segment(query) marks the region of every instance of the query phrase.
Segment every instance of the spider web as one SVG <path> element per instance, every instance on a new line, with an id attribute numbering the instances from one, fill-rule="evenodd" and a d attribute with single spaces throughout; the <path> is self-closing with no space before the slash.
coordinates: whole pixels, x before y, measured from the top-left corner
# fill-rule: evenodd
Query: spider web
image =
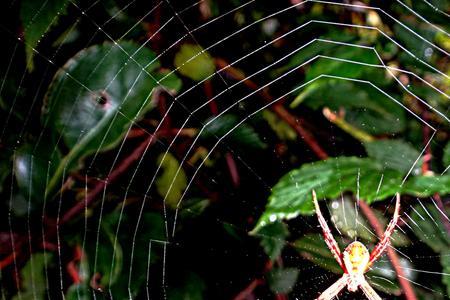
<path id="1" fill-rule="evenodd" d="M 449 33 L 429 20 L 432 16 L 418 14 L 408 3 L 397 0 L 397 11 L 355 3 L 337 3 L 325 1 L 294 1 L 270 6 L 270 13 L 256 16 L 254 20 L 241 20 L 239 29 L 223 26 L 263 5 L 260 1 L 243 1 L 200 23 L 191 18 L 207 1 L 180 4 L 167 0 L 154 3 L 126 28 L 108 28 L 118 17 L 140 7 L 137 0 L 129 2 L 116 11 L 104 22 L 98 22 L 94 16 L 103 3 L 97 1 L 87 6 L 71 0 L 68 4 L 73 20 L 68 32 L 76 31 L 78 24 L 86 24 L 85 48 L 101 40 L 110 42 L 129 58 L 126 64 L 137 64 L 142 71 L 139 76 L 150 77 L 166 96 L 167 106 L 157 124 L 150 128 L 135 118 L 109 160 L 102 157 L 102 144 L 90 157 L 76 180 L 82 185 L 82 220 L 74 225 L 67 221 L 67 208 L 62 194 L 52 203 L 44 202 L 40 208 L 40 220 L 33 217 L 31 196 L 24 200 L 23 217 L 17 216 L 15 173 L 17 168 L 11 162 L 9 190 L 2 192 L 8 196 L 5 228 L 9 236 L 4 248 L 12 248 L 12 266 L 7 273 L 2 272 L 2 298 L 8 300 L 7 285 L 19 285 L 12 278 L 19 278 L 24 264 L 18 250 L 27 249 L 29 257 L 31 295 L 18 290 L 17 299 L 39 299 L 41 289 L 49 291 L 46 295 L 49 299 L 66 297 L 69 283 L 67 263 L 74 246 L 64 231 L 66 226 L 81 226 L 80 261 L 85 261 L 87 248 L 94 247 L 86 268 L 93 278 L 97 273 L 103 253 L 100 244 L 105 237 L 111 240 L 108 250 L 112 257 L 109 265 L 111 274 L 117 267 L 118 256 L 123 258 L 121 285 L 130 299 L 176 298 L 174 278 L 196 264 L 188 261 L 202 256 L 180 258 L 185 251 L 190 255 L 197 246 L 210 264 L 216 262 L 204 276 L 218 276 L 216 285 L 206 287 L 207 294 L 229 298 L 238 297 L 254 279 L 264 276 L 253 268 L 236 278 L 230 277 L 230 270 L 240 273 L 239 264 L 225 266 L 220 260 L 240 248 L 239 243 L 248 246 L 264 234 L 248 235 L 262 211 L 275 183 L 269 170 L 265 170 L 228 139 L 242 125 L 252 122 L 276 104 L 294 98 L 308 87 L 318 82 L 350 82 L 363 91 L 375 91 L 405 111 L 406 120 L 427 128 L 428 136 L 412 147 L 420 154 L 413 160 L 402 181 L 401 186 L 415 173 L 431 145 L 440 145 L 436 140 L 440 134 L 444 134 L 449 122 L 447 105 L 444 109 L 416 92 L 414 85 L 419 85 L 430 93 L 448 100 L 449 96 L 439 83 L 450 80 L 444 67 L 450 53 L 400 21 L 399 14 L 406 14 L 419 20 L 426 29 L 449 37 Z M 410 264 L 400 265 L 405 273 L 404 279 L 412 284 L 417 293 L 429 292 L 437 299 L 450 297 L 431 284 L 450 275 L 434 264 L 448 255 L 414 252 L 410 248 L 422 249 L 437 236 L 429 236 L 413 214 L 442 230 L 442 224 L 449 221 L 441 200 L 433 196 L 406 202 L 397 231 L 409 236 L 418 229 L 424 234 L 412 240 L 408 249 L 392 246 L 398 256 Z M 2 26 L 12 48 L 10 64 L 6 66 L 0 90 L 2 94 L 7 80 L 14 73 L 20 73 L 18 88 L 6 117 L 2 122 L 0 139 L 2 148 L 11 153 L 14 163 L 17 150 L 27 141 L 27 133 L 32 131 L 30 123 L 48 83 L 45 79 L 61 67 L 62 45 L 49 54 L 33 48 L 36 58 L 45 66 L 42 80 L 36 84 L 36 93 L 31 102 L 20 95 L 21 87 L 27 84 L 27 69 L 18 69 L 14 64 L 14 57 L 22 55 L 20 47 L 31 47 L 24 39 Z M 187 235 L 180 230 L 181 226 L 195 226 L 182 214 L 195 216 L 196 211 L 184 204 L 205 186 L 209 190 L 219 190 L 222 198 L 239 201 L 238 207 L 256 219 L 246 223 L 239 220 L 243 213 L 226 210 L 223 204 L 207 212 L 214 231 L 220 226 L 239 236 L 227 249 L 208 244 L 208 228 L 197 228 L 195 235 Z M 282 256 L 288 265 L 299 269 L 299 276 L 291 296 L 300 299 L 314 298 L 339 277 L 298 255 L 294 241 L 288 240 Z M 227 54 L 227 62 L 206 78 L 194 83 L 188 82 L 177 95 L 164 86 L 164 82 L 181 68 L 206 52 Z M 158 10 L 165 10 L 158 29 L 139 43 L 139 50 L 152 44 L 159 34 L 170 36 L 171 42 L 144 65 L 122 46 L 121 41 L 134 38 L 133 31 L 143 20 L 154 17 Z M 323 37 L 315 31 L 331 29 L 343 33 L 349 30 L 369 34 L 373 33 L 397 47 L 400 53 L 414 61 L 415 68 L 402 69 L 387 63 L 383 53 L 376 46 Z M 379 86 L 375 80 L 348 77 L 322 73 L 301 82 L 299 74 L 315 63 L 325 61 L 350 66 L 357 70 L 366 68 L 380 70 L 391 80 L 389 86 Z M 370 226 L 349 219 L 348 213 L 358 219 L 361 214 L 359 206 L 360 177 L 358 172 L 355 207 L 347 208 L 347 194 L 326 203 L 328 211 L 337 228 L 337 240 L 345 244 L 349 238 L 339 230 L 339 222 L 362 229 L 377 240 L 377 235 Z M 206 165 L 217 157 L 218 151 L 225 151 L 239 167 L 242 182 L 253 183 L 257 200 L 248 200 L 251 195 L 240 193 L 225 182 L 225 174 L 211 174 Z M 169 60 L 184 42 L 201 45 L 203 49 L 161 78 L 157 78 L 146 69 L 157 60 Z M 374 12 L 383 20 L 376 25 L 362 25 L 337 19 L 332 21 L 310 11 L 316 4 L 324 8 L 364 14 Z M 280 67 L 304 50 L 314 53 L 324 45 L 329 48 L 367 51 L 377 58 L 377 63 L 369 63 L 350 57 L 315 54 L 284 69 Z M 141 155 L 119 182 L 109 183 L 130 149 L 128 143 L 136 127 L 145 139 Z M 229 113 L 236 113 L 240 119 L 223 133 L 215 134 L 205 153 L 196 164 L 191 159 L 202 144 L 202 134 Z M 179 163 L 165 195 L 159 198 L 155 196 L 157 181 L 164 168 L 163 163 L 171 153 L 176 153 Z M 34 255 L 36 226 L 40 227 L 39 237 L 46 241 L 51 237 L 54 244 L 39 251 L 53 254 L 53 260 L 44 259 L 45 283 L 38 282 L 39 264 Z M 75 298 L 119 298 L 110 287 L 114 284 L 112 275 L 107 285 L 95 287 L 95 280 L 89 277 L 90 287 L 88 296 L 78 286 Z M 142 239 L 142 233 L 152 229 L 143 226 L 145 213 L 156 210 L 159 214 L 163 237 Z M 395 24 L 410 34 L 411 38 L 425 47 L 423 53 L 400 42 L 395 33 L 387 32 L 383 22 Z M 168 205 L 167 200 L 179 174 L 188 169 L 186 186 L 174 208 Z M 354 153 L 339 141 L 340 131 L 334 126 L 324 125 L 333 139 L 330 143 L 334 157 Z M 280 21 L 293 24 L 277 36 L 259 40 L 251 35 L 265 26 L 278 26 Z M 28 167 L 32 175 L 35 159 L 48 163 L 47 173 L 38 175 L 49 179 L 52 161 L 38 156 L 37 149 L 44 141 L 44 129 L 40 129 Z M 294 236 L 296 226 L 316 231 L 317 221 L 314 217 L 297 216 L 290 230 Z M 318 159 L 302 137 L 293 142 L 293 147 L 304 155 L 306 163 Z M 176 116 L 178 126 L 171 139 L 165 140 L 159 136 L 170 116 Z M 264 259 L 244 247 L 236 257 L 248 257 L 248 265 L 259 264 L 259 270 L 264 270 Z M 294 168 L 289 160 L 273 150 L 272 160 L 280 164 L 280 176 Z M 394 88 L 418 102 L 425 113 L 420 115 L 394 93 Z M 117 219 L 108 238 L 102 230 L 110 210 L 116 210 Z M 14 129 L 11 124 L 16 110 L 22 106 L 27 108 L 22 127 Z M 387 267 L 377 267 L 385 276 L 381 280 L 396 282 L 395 271 Z M 64 168 L 59 188 L 66 189 L 69 180 L 75 180 Z M 45 219 L 49 210 L 56 211 L 54 229 L 50 230 Z M 202 92 L 207 81 L 214 81 L 214 93 L 206 98 Z M 183 133 L 190 128 L 198 128 L 198 133 L 186 144 Z M 263 286 L 254 292 L 261 298 L 271 298 L 273 294 Z M 100 187 L 93 207 L 90 198 L 93 180 Z M 68 78 L 91 93 L 88 85 L 64 71 Z M 24 240 L 17 237 L 20 220 L 26 220 Z M 429 55 L 439 56 L 444 61 L 439 67 L 430 63 Z M 447 13 L 428 1 L 422 0 L 438 14 L 448 17 Z M 131 237 L 130 245 L 118 245 L 123 234 Z M 240 79 L 230 75 L 233 69 L 246 70 Z M 150 169 L 147 164 L 160 152 L 162 158 Z M 132 283 L 144 277 L 144 285 L 135 291 Z M 306 14 L 311 16 L 299 23 L 294 14 Z M 248 81 L 259 83 L 252 91 L 245 87 Z M 36 13 L 36 18 L 47 9 L 45 1 Z M 219 108 L 216 114 L 209 112 L 212 103 L 217 103 Z M 385 209 L 388 219 L 394 202 L 390 201 Z M 433 126 L 429 116 L 435 115 L 441 120 Z M 252 42 L 241 47 L 240 41 L 246 37 Z M 115 109 L 115 115 L 128 118 L 120 109 Z M 271 137 L 258 131 L 263 140 L 272 141 Z M 384 185 L 384 174 L 380 174 L 379 188 Z M 270 95 L 265 103 L 261 98 L 268 90 Z M 393 153 L 401 162 L 405 153 Z M 295 45 L 284 50 L 278 43 Z M 343 219 L 338 221 L 336 212 L 341 210 Z M 16 137 L 14 142 L 5 139 L 7 135 Z M 388 257 L 382 256 L 381 263 L 389 263 Z M 354 296 L 345 292 L 342 297 L 350 299 Z M 214 32 L 215 40 L 204 40 Z M 147 254 L 142 262 L 138 252 Z M 346 177 L 339 174 L 339 183 Z M 228 267 L 227 272 L 215 269 Z M 278 70 L 277 76 L 269 75 Z"/>

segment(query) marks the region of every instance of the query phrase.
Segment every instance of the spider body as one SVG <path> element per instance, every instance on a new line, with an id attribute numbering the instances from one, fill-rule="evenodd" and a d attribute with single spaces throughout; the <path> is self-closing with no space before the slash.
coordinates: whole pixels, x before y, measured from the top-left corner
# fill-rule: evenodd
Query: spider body
<path id="1" fill-rule="evenodd" d="M 361 242 L 355 241 L 348 245 L 344 251 L 342 255 L 346 271 L 349 276 L 347 287 L 349 291 L 354 292 L 356 291 L 361 283 L 360 280 L 362 275 L 366 272 L 370 257 L 369 252 L 365 246 Z"/>
<path id="2" fill-rule="evenodd" d="M 342 254 L 320 210 L 315 192 L 316 191 L 312 191 L 314 203 L 319 222 L 322 228 L 325 242 L 342 269 L 344 273 L 340 279 L 339 279 L 319 296 L 316 300 L 331 300 L 337 296 L 345 287 L 351 292 L 355 292 L 360 288 L 369 300 L 381 300 L 381 298 L 370 285 L 367 281 L 364 274 L 369 270 L 371 265 L 381 256 L 389 245 L 391 236 L 397 223 L 399 218 L 400 202 L 400 197 L 398 193 L 396 196 L 396 203 L 394 215 L 380 240 L 371 253 L 368 250 L 361 242 L 355 241 L 348 245 Z"/>

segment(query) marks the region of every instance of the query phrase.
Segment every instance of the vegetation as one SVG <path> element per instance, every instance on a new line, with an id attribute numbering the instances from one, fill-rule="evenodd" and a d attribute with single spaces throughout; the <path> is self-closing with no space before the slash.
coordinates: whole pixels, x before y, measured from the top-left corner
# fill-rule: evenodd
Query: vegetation
<path id="1" fill-rule="evenodd" d="M 0 20 L 4 49 L 0 65 L 0 265 L 1 299 L 71 299 L 256 299 L 313 299 L 330 285 L 342 272 L 324 243 L 313 207 L 311 191 L 315 189 L 342 249 L 356 238 L 372 249 L 393 211 L 393 195 L 402 194 L 402 221 L 391 242 L 398 251 L 377 262 L 367 276 L 370 282 L 384 298 L 443 299 L 450 296 L 450 220 L 450 181 L 449 58 L 450 47 L 448 14 L 450 6 L 442 1 L 360 1 L 354 6 L 318 2 L 280 1 L 146 1 L 22 0 L 1 4 L 5 16 Z"/>

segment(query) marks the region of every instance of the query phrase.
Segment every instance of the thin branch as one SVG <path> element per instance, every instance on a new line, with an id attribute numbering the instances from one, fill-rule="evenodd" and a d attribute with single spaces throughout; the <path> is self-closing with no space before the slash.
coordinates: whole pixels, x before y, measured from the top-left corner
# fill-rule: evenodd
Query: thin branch
<path id="1" fill-rule="evenodd" d="M 352 136 L 356 139 L 362 142 L 370 142 L 374 140 L 374 137 L 362 130 L 352 125 L 346 121 L 344 117 L 338 115 L 331 111 L 328 107 L 324 107 L 322 111 L 323 111 L 323 114 L 329 121 L 337 126 Z"/>
<path id="2" fill-rule="evenodd" d="M 61 218 L 59 225 L 62 225 L 73 220 L 84 211 L 85 205 L 90 206 L 99 195 L 101 195 L 106 186 L 116 181 L 121 175 L 127 171 L 129 167 L 141 157 L 145 151 L 145 149 L 157 141 L 159 136 L 175 135 L 179 130 L 181 135 L 191 137 L 196 134 L 196 130 L 189 128 L 181 130 L 175 128 L 168 131 L 161 131 L 156 135 L 151 135 L 145 140 L 129 155 L 122 161 L 119 164 L 112 172 L 108 178 L 97 183 L 92 190 L 90 190 L 85 201 L 80 201 L 67 211 L 64 214 Z M 25 242 L 22 240 L 16 243 L 15 251 L 2 260 L 0 262 L 0 270 L 2 270 L 10 265 L 14 263 L 14 256 L 18 257 L 19 254 L 30 255 L 29 251 L 25 253 L 19 250 L 24 246 Z M 56 227 L 54 222 L 50 222 L 46 234 L 46 238 L 50 239 L 54 237 L 56 233 Z M 47 244 L 47 241 L 40 240 L 39 243 L 43 245 Z"/>
<path id="3" fill-rule="evenodd" d="M 185 130 L 173 129 L 167 131 L 161 131 L 157 134 L 148 136 L 138 147 L 119 164 L 117 168 L 113 170 L 109 176 L 104 180 L 98 182 L 94 187 L 88 194 L 85 201 L 80 201 L 73 207 L 66 212 L 61 219 L 60 225 L 68 222 L 71 220 L 84 210 L 85 206 L 90 206 L 95 199 L 99 196 L 107 185 L 112 183 L 116 181 L 123 173 L 127 171 L 132 164 L 139 160 L 146 150 L 146 149 L 157 141 L 159 136 L 164 136 L 168 134 L 175 134 L 179 131 L 181 136 L 192 136 L 193 132 L 189 128 Z"/>
<path id="4" fill-rule="evenodd" d="M 323 160 L 328 158 L 328 154 L 324 151 L 312 134 L 307 130 L 300 125 L 299 119 L 290 114 L 282 105 L 278 104 L 271 107 L 272 110 L 282 119 L 296 131 L 299 136 L 300 136 L 316 155 L 318 157 Z"/>
<path id="5" fill-rule="evenodd" d="M 428 142 L 430 138 L 431 132 L 430 126 L 422 125 L 423 138 L 423 142 L 426 148 L 425 150 L 425 154 L 423 157 L 421 170 L 423 175 L 427 175 L 431 171 L 430 169 L 432 154 L 431 148 Z M 443 212 L 445 212 L 445 208 L 438 192 L 434 195 L 434 199 L 438 208 Z M 440 214 L 440 218 L 443 225 L 447 233 L 450 237 L 450 222 L 446 219 L 444 215 Z M 430 114 L 425 111 L 422 114 L 422 118 L 427 122 L 430 118 Z"/>
<path id="6" fill-rule="evenodd" d="M 116 181 L 131 165 L 139 159 L 147 148 L 154 143 L 157 139 L 155 135 L 151 135 L 145 140 L 128 156 L 119 164 L 117 168 L 113 170 L 106 180 L 99 181 L 94 187 L 88 194 L 85 201 L 81 201 L 79 202 L 65 213 L 61 219 L 61 225 L 70 221 L 84 210 L 85 206 L 90 206 L 93 201 L 99 196 L 107 185 L 112 183 Z"/>
<path id="7" fill-rule="evenodd" d="M 390 246 L 387 250 L 387 253 L 390 260 L 397 275 L 398 280 L 401 286 L 406 299 L 409 300 L 417 300 L 414 290 L 409 281 L 406 279 L 397 254 Z M 384 231 L 380 223 L 372 210 L 368 204 L 364 201 L 360 201 L 359 203 L 362 211 L 380 239 L 383 235 Z"/>
<path id="8" fill-rule="evenodd" d="M 206 80 L 204 83 L 204 88 L 205 94 L 208 100 L 209 100 L 208 104 L 211 112 L 214 115 L 218 115 L 219 112 L 217 104 L 214 100 L 211 100 L 213 97 L 213 88 L 212 84 L 210 80 Z"/>
<path id="9" fill-rule="evenodd" d="M 244 300 L 248 299 L 249 296 L 252 295 L 253 291 L 259 286 L 265 283 L 266 282 L 262 279 L 254 279 L 250 284 L 237 295 L 234 299 L 235 300 Z"/>
<path id="10" fill-rule="evenodd" d="M 18 255 L 18 253 L 14 252 L 15 250 L 13 252 L 2 260 L 0 262 L 0 270 L 2 270 L 6 267 L 10 265 L 14 262 L 14 257 Z"/>
<path id="11" fill-rule="evenodd" d="M 236 300 L 243 300 L 247 299 L 247 297 L 252 295 L 253 292 L 257 287 L 266 283 L 267 282 L 263 279 L 256 278 L 233 299 Z M 266 261 L 263 272 L 266 273 L 272 269 L 273 267 L 273 263 L 270 259 Z"/>
<path id="12" fill-rule="evenodd" d="M 226 161 L 232 181 L 233 185 L 237 188 L 240 184 L 240 179 L 239 172 L 237 166 L 237 165 L 233 156 L 229 151 L 225 155 Z M 217 104 L 212 98 L 213 98 L 213 90 L 212 81 L 208 80 L 204 82 L 204 88 L 205 94 L 208 100 L 211 99 L 208 103 L 211 113 L 215 116 L 219 115 L 219 110 Z"/>
<path id="13" fill-rule="evenodd" d="M 310 148 L 316 155 L 318 157 L 323 160 L 328 158 L 328 154 L 324 151 L 315 138 L 310 132 L 301 125 L 302 122 L 305 122 L 300 118 L 294 116 L 290 113 L 279 103 L 275 103 L 269 107 L 273 111 L 290 126 L 291 126 Z M 247 79 L 244 73 L 237 69 L 229 65 L 225 60 L 221 59 L 216 59 L 215 62 L 218 68 L 222 69 L 228 74 L 236 80 L 243 80 L 243 83 L 248 87 L 254 90 L 259 89 L 258 85 L 249 79 Z M 266 103 L 271 103 L 274 99 L 266 89 L 260 90 L 260 95 L 262 96 Z"/>
<path id="14" fill-rule="evenodd" d="M 423 160 L 422 165 L 422 174 L 426 175 L 430 170 L 430 162 L 432 156 L 430 145 L 429 146 L 428 142 L 430 138 L 430 131 L 431 131 L 430 127 L 424 124 L 422 127 L 423 137 L 423 142 L 426 148 L 425 149 L 425 155 L 430 158 L 430 159 L 426 160 Z M 426 121 L 430 118 L 428 118 L 428 114 L 427 112 L 423 112 L 422 114 L 422 118 Z"/>

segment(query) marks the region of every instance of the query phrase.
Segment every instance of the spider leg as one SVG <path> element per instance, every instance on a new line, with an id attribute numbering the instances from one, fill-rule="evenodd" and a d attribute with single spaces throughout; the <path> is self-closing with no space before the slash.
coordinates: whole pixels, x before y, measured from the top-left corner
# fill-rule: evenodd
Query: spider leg
<path id="1" fill-rule="evenodd" d="M 372 300 L 382 300 L 382 299 L 376 292 L 365 279 L 363 279 L 360 285 L 360 287 L 367 299 Z"/>
<path id="2" fill-rule="evenodd" d="M 370 255 L 369 266 L 379 258 L 383 253 L 386 249 L 390 242 L 390 238 L 394 230 L 399 218 L 400 206 L 400 195 L 398 192 L 396 195 L 396 204 L 394 214 L 392 219 L 388 225 L 381 239 L 377 245 L 375 247 Z"/>
<path id="3" fill-rule="evenodd" d="M 312 194 L 313 200 L 314 203 L 317 216 L 323 232 L 325 242 L 332 253 L 334 257 L 339 264 L 341 268 L 345 271 L 345 266 L 343 261 L 341 252 L 338 245 L 331 232 L 322 214 L 318 203 L 316 194 L 314 190 L 312 190 Z"/>
<path id="4" fill-rule="evenodd" d="M 349 277 L 346 273 L 344 275 L 322 293 L 316 300 L 331 300 L 334 298 L 339 294 L 341 290 L 347 286 Z"/>

